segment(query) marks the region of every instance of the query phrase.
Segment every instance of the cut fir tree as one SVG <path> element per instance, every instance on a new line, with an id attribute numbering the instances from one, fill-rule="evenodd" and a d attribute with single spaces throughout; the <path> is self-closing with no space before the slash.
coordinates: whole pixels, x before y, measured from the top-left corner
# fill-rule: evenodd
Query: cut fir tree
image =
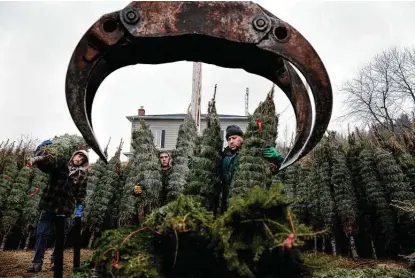
<path id="1" fill-rule="evenodd" d="M 0 247 L 0 251 L 4 251 L 6 239 L 10 232 L 19 222 L 21 220 L 23 209 L 25 206 L 28 197 L 26 194 L 28 188 L 32 177 L 32 168 L 24 166 L 19 172 L 9 189 L 5 203 L 6 208 L 3 210 L 2 217 L 2 221 L 3 239 Z"/>
<path id="2" fill-rule="evenodd" d="M 292 233 L 296 233 L 296 244 L 301 245 L 303 241 L 313 235 L 309 228 L 299 223 L 295 217 L 289 213 L 288 204 L 281 195 L 279 186 L 272 186 L 269 191 L 255 187 L 245 196 L 232 199 L 232 207 L 222 215 L 216 218 L 192 197 L 181 195 L 174 201 L 159 209 L 153 211 L 139 229 L 118 229 L 105 232 L 96 251 L 82 269 L 75 277 L 89 276 L 92 267 L 99 277 L 115 276 L 114 277 L 176 277 L 186 278 L 197 277 L 201 278 L 220 277 L 234 278 L 239 277 L 308 277 L 311 271 L 303 262 L 296 249 L 287 249 L 286 240 Z"/>
<path id="3" fill-rule="evenodd" d="M 177 198 L 179 192 L 183 192 L 186 185 L 186 183 L 189 178 L 189 171 L 190 173 L 189 165 L 192 158 L 195 147 L 196 142 L 197 132 L 196 124 L 189 110 L 185 117 L 183 122 L 179 128 L 178 135 L 175 152 L 173 158 L 172 167 L 172 171 L 169 177 L 167 192 L 167 201 L 173 200 Z"/>
<path id="4" fill-rule="evenodd" d="M 246 131 L 244 135 L 244 140 L 240 152 L 230 190 L 230 196 L 241 195 L 245 195 L 253 186 L 267 187 L 272 181 L 272 175 L 267 163 L 263 157 L 264 149 L 267 147 L 274 147 L 275 145 L 277 133 L 277 118 L 275 112 L 275 105 L 273 100 L 274 88 L 272 86 L 272 90 L 268 93 L 265 101 L 260 103 L 253 115 L 248 117 L 249 123 Z"/>
<path id="5" fill-rule="evenodd" d="M 154 144 L 153 137 L 148 125 L 142 119 L 140 122 L 140 126 L 133 134 L 133 144 L 134 152 L 132 160 L 132 166 L 124 188 L 120 207 L 122 222 L 128 225 L 132 223 L 132 219 L 137 212 L 140 219 L 148 212 L 155 208 L 159 207 L 161 202 L 160 195 L 162 188 L 162 179 L 160 171 L 160 166 L 158 156 L 158 152 Z M 138 186 L 141 188 L 141 192 L 138 196 L 133 194 L 134 186 Z M 138 205 L 138 211 L 135 209 Z"/>
<path id="6" fill-rule="evenodd" d="M 197 150 L 192 160 L 192 164 L 187 185 L 184 194 L 193 196 L 197 198 L 210 210 L 216 210 L 218 206 L 219 190 L 220 179 L 219 179 L 220 153 L 222 149 L 222 142 L 220 136 L 220 124 L 216 109 L 215 99 L 214 98 L 208 103 L 207 126 L 204 130 L 202 136 L 197 139 Z"/>

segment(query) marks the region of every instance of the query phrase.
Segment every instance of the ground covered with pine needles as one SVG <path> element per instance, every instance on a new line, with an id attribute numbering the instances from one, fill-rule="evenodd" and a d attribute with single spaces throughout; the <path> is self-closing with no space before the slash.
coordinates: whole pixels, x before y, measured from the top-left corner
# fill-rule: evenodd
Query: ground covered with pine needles
<path id="1" fill-rule="evenodd" d="M 25 251 L 18 250 L 20 251 L 6 251 L 0 252 L 0 277 L 14 278 L 29 277 L 45 278 L 49 278 L 53 277 L 53 273 L 50 269 L 50 265 L 48 264 L 48 260 L 46 260 L 46 263 L 43 268 L 42 272 L 35 274 L 30 274 L 26 272 L 27 268 L 31 262 L 33 255 L 33 250 Z M 71 277 L 72 273 L 72 269 L 73 251 L 69 249 L 64 252 L 64 277 Z M 91 255 L 92 252 L 88 250 L 81 250 L 81 260 L 88 259 Z M 49 258 L 53 250 L 49 249 L 45 254 L 45 258 Z"/>

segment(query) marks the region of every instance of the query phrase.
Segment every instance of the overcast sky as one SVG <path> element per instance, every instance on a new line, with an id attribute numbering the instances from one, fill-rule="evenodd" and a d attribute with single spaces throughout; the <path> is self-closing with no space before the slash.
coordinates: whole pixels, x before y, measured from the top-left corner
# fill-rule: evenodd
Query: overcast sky
<path id="1" fill-rule="evenodd" d="M 111 2 L 0 2 L 0 141 L 8 139 L 17 140 L 23 133 L 42 140 L 66 133 L 79 134 L 70 116 L 65 99 L 65 79 L 68 63 L 74 49 L 81 37 L 94 22 L 104 14 L 125 8 L 129 1 Z M 340 98 L 336 93 L 341 83 L 353 77 L 360 68 L 373 57 L 375 53 L 392 46 L 413 46 L 415 42 L 414 30 L 415 26 L 415 2 L 345 2 L 287 1 L 266 0 L 256 2 L 300 31 L 313 45 L 325 64 L 330 76 L 335 94 L 333 119 L 341 114 Z M 161 65 L 139 65 L 121 69 L 111 74 L 102 84 L 96 96 L 92 115 L 95 132 L 101 145 L 105 144 L 111 135 L 112 139 L 109 149 L 109 156 L 113 155 L 121 137 L 125 142 L 123 150 L 129 150 L 131 124 L 125 117 L 136 114 L 140 105 L 144 106 L 147 114 L 185 113 L 191 99 L 192 64 L 186 61 Z M 226 114 L 244 114 L 244 95 L 246 86 L 250 89 L 249 109 L 251 113 L 265 97 L 272 85 L 269 81 L 241 70 L 232 70 L 204 64 L 202 71 L 202 113 L 206 112 L 207 104 L 213 93 L 214 84 L 218 82 L 217 101 L 218 112 Z M 282 137 L 286 125 L 291 133 L 295 128 L 295 118 L 284 94 L 278 90 L 275 99 L 278 112 L 284 112 L 281 118 L 280 133 Z M 330 128 L 345 130 L 343 126 L 332 121 Z M 90 158 L 95 161 L 97 156 L 91 152 Z"/>

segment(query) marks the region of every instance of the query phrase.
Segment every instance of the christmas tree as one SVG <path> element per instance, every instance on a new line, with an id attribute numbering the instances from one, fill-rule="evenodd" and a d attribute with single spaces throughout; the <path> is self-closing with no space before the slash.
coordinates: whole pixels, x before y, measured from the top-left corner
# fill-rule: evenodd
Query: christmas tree
<path id="1" fill-rule="evenodd" d="M 0 216 L 2 215 L 7 208 L 7 197 L 15 178 L 19 172 L 16 161 L 13 156 L 11 151 L 8 151 L 8 156 L 5 157 L 2 163 L 3 163 L 2 168 L 0 179 Z M 1 220 L 0 223 L 1 225 Z"/>
<path id="2" fill-rule="evenodd" d="M 287 248 L 290 243 L 286 240 L 295 234 L 295 246 L 304 244 L 302 240 L 314 235 L 309 228 L 299 223 L 295 217 L 288 209 L 288 204 L 280 192 L 280 186 L 274 184 L 269 191 L 255 186 L 246 196 L 231 199 L 231 208 L 215 220 L 212 213 L 208 211 L 192 197 L 181 195 L 174 201 L 159 209 L 153 211 L 139 229 L 135 230 L 131 228 L 106 231 L 100 241 L 99 247 L 85 264 L 81 272 L 74 277 L 85 277 L 93 266 L 96 275 L 102 276 L 111 275 L 118 277 L 202 277 L 306 277 L 311 271 L 303 263 L 295 247 L 293 249 Z"/>
<path id="3" fill-rule="evenodd" d="M 87 192 L 85 200 L 85 210 L 83 219 L 84 225 L 89 225 L 89 229 L 92 231 L 89 242 L 88 249 L 92 247 L 95 240 L 95 233 L 96 229 L 92 226 L 98 222 L 101 216 L 99 214 L 97 217 L 97 211 L 100 211 L 99 202 L 98 204 L 94 202 L 96 199 L 100 199 L 99 194 L 102 190 L 101 183 L 102 178 L 105 174 L 105 162 L 99 158 L 97 162 L 90 167 L 88 175 Z M 107 156 L 108 147 L 110 140 L 104 150 L 104 155 Z"/>
<path id="4" fill-rule="evenodd" d="M 208 105 L 208 111 L 206 120 L 207 124 L 206 128 L 204 129 L 201 137 L 197 139 L 196 148 L 196 152 L 192 160 L 192 164 L 185 193 L 188 195 L 198 196 L 208 210 L 213 210 L 217 208 L 219 195 L 219 167 L 221 158 L 220 153 L 222 149 L 222 143 L 220 137 L 220 124 L 216 109 L 215 95 Z"/>
<path id="5" fill-rule="evenodd" d="M 260 103 L 254 112 L 252 116 L 249 116 L 249 123 L 245 133 L 242 147 L 240 151 L 238 164 L 237 164 L 230 190 L 230 195 L 245 195 L 254 186 L 263 186 L 264 188 L 272 182 L 272 177 L 270 169 L 266 161 L 263 157 L 263 152 L 266 147 L 275 147 L 277 132 L 277 118 L 275 112 L 275 106 L 273 98 L 274 94 L 274 86 L 268 94 L 265 101 Z"/>
<path id="6" fill-rule="evenodd" d="M 40 213 L 38 206 L 41 196 L 42 191 L 48 186 L 48 175 L 42 172 L 38 168 L 33 168 L 33 178 L 30 184 L 30 186 L 26 192 L 27 200 L 24 206 L 23 211 L 22 217 L 26 235 L 26 239 L 24 249 L 27 250 L 31 237 L 35 230 Z"/>
<path id="7" fill-rule="evenodd" d="M 16 177 L 9 188 L 9 190 L 5 199 L 5 208 L 3 212 L 2 219 L 3 238 L 2 243 L 0 247 L 0 251 L 4 250 L 5 246 L 6 238 L 10 232 L 19 222 L 21 220 L 23 209 L 27 200 L 26 192 L 29 187 L 32 174 L 32 169 L 29 167 L 23 167 L 18 173 Z"/>
<path id="8" fill-rule="evenodd" d="M 92 232 L 89 246 L 91 249 L 96 233 L 97 233 L 105 229 L 105 225 L 110 215 L 109 209 L 114 193 L 114 189 L 112 183 L 112 178 L 108 176 L 107 166 L 102 161 L 97 164 L 96 168 L 92 173 L 96 179 L 93 185 L 93 193 L 88 200 L 88 214 L 87 212 L 88 223 Z M 104 153 L 107 156 L 108 143 L 106 147 Z"/>
<path id="9" fill-rule="evenodd" d="M 123 191 L 123 198 L 120 209 L 122 212 L 123 223 L 130 223 L 135 212 L 136 202 L 138 206 L 138 216 L 140 217 L 148 211 L 159 206 L 160 199 L 159 193 L 161 192 L 162 186 L 160 170 L 160 166 L 158 158 L 158 152 L 154 144 L 153 137 L 148 125 L 142 120 L 140 122 L 140 128 L 133 133 L 133 145 L 134 149 L 133 160 L 133 167 L 131 170 Z M 136 196 L 133 195 L 133 190 L 135 186 L 140 186 L 142 191 L 140 195 Z"/>
<path id="10" fill-rule="evenodd" d="M 168 195 L 166 196 L 168 201 L 173 200 L 178 197 L 178 193 L 183 192 L 188 178 L 189 172 L 189 165 L 192 158 L 195 147 L 197 134 L 196 124 L 189 110 L 186 115 L 182 124 L 180 125 L 178 135 L 175 152 L 173 157 L 173 161 L 172 172 L 170 175 L 167 189 Z"/>
<path id="11" fill-rule="evenodd" d="M 109 163 L 106 167 L 106 171 L 108 179 L 108 184 L 107 186 L 112 188 L 112 198 L 108 209 L 109 213 L 109 221 L 108 226 L 113 227 L 118 225 L 118 221 L 119 209 L 120 204 L 122 195 L 123 185 L 121 181 L 121 162 L 120 158 L 123 144 L 123 141 L 121 140 L 116 152 L 109 162 Z"/>
<path id="12" fill-rule="evenodd" d="M 69 161 L 73 155 L 74 152 L 81 149 L 87 150 L 88 147 L 83 137 L 76 135 L 65 134 L 61 136 L 57 136 L 52 140 L 52 144 L 43 146 L 40 149 L 37 153 L 38 156 L 42 155 L 44 158 L 43 160 L 37 163 L 37 167 L 41 170 L 46 172 L 50 171 L 51 167 L 56 167 L 58 168 L 68 164 Z"/>

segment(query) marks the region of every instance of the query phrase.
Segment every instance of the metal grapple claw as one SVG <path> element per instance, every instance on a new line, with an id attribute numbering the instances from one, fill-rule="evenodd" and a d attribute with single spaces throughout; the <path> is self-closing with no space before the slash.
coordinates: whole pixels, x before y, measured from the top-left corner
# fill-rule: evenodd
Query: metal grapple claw
<path id="1" fill-rule="evenodd" d="M 180 61 L 197 61 L 229 68 L 239 68 L 268 79 L 281 88 L 290 100 L 295 112 L 297 123 L 297 131 L 295 143 L 280 169 L 285 168 L 304 156 L 315 147 L 322 137 L 330 121 L 332 109 L 332 91 L 329 77 L 321 60 L 312 46 L 298 31 L 257 4 L 250 2 L 209 2 L 185 1 L 181 2 L 159 1 L 138 1 L 131 3 L 122 10 L 104 15 L 86 32 L 78 44 L 71 58 L 66 77 L 66 97 L 70 113 L 77 127 L 91 148 L 105 161 L 107 160 L 94 135 L 91 116 L 94 97 L 99 86 L 107 76 L 118 69 L 129 65 L 142 64 L 159 64 Z M 300 71 L 309 85 L 314 99 L 314 111 L 306 88 L 293 66 Z"/>

